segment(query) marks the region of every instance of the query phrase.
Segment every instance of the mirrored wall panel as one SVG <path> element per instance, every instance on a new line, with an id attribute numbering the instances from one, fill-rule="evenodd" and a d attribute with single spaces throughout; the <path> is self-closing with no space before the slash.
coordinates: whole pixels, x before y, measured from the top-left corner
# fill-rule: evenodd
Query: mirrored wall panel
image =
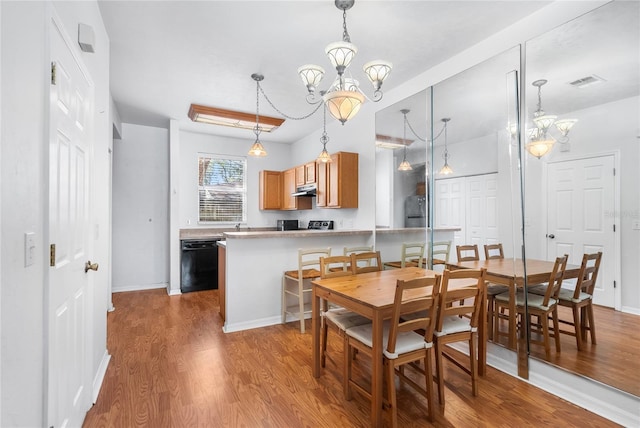
<path id="1" fill-rule="evenodd" d="M 559 351 L 553 341 L 549 351 L 533 343 L 530 350 L 532 356 L 639 396 L 640 391 L 640 332 L 638 328 L 640 308 L 640 229 L 640 147 L 640 2 L 616 1 L 607 4 L 526 43 L 526 123 L 524 127 L 526 202 L 525 219 L 527 257 L 550 261 L 567 254 L 569 266 L 559 296 L 559 320 L 590 328 L 577 340 L 575 325 L 560 323 L 560 329 L 572 334 L 560 334 Z M 575 277 L 585 255 L 602 253 L 594 287 L 584 280 L 582 293 L 574 291 L 578 281 Z M 547 288 L 540 286 L 537 293 L 542 294 Z M 576 307 L 577 321 L 572 312 Z"/>

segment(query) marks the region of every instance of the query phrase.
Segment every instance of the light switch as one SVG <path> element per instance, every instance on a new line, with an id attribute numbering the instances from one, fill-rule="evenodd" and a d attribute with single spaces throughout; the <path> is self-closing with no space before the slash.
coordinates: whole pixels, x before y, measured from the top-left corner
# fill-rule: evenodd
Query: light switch
<path id="1" fill-rule="evenodd" d="M 24 249 L 25 253 L 25 267 L 27 267 L 34 264 L 35 260 L 36 245 L 35 242 L 35 232 L 26 232 L 24 236 L 25 236 L 25 245 Z"/>

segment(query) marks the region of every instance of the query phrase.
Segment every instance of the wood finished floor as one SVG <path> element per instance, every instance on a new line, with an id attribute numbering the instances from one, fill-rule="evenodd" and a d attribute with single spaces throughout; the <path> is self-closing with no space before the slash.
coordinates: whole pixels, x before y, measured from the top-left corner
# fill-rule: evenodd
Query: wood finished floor
<path id="1" fill-rule="evenodd" d="M 315 380 L 311 373 L 311 333 L 300 335 L 296 322 L 229 334 L 221 332 L 222 322 L 219 316 L 217 291 L 204 291 L 169 297 L 164 289 L 113 294 L 116 311 L 108 314 L 108 348 L 112 357 L 97 402 L 88 413 L 83 426 L 91 427 L 369 427 L 369 401 L 356 393 L 350 403 L 343 400 L 340 369 L 330 362 L 320 378 Z M 480 379 L 478 397 L 471 396 L 469 378 L 452 365 L 446 365 L 446 410 L 438 414 L 433 424 L 427 423 L 424 399 L 404 385 L 398 388 L 399 426 L 404 427 L 510 427 L 519 426 L 608 427 L 616 424 L 489 367 L 486 378 Z M 340 362 L 341 342 L 334 337 L 330 342 L 330 351 Z M 368 363 L 364 357 L 356 361 L 365 377 Z"/>

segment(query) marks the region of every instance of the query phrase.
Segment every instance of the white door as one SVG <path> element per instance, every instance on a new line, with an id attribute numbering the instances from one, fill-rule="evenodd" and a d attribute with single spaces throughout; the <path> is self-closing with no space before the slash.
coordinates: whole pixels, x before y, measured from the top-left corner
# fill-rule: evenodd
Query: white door
<path id="1" fill-rule="evenodd" d="M 74 55 L 69 41 L 58 20 L 53 18 L 50 26 L 52 73 L 52 81 L 50 85 L 49 234 L 50 243 L 55 245 L 54 266 L 49 267 L 48 301 L 47 426 L 62 427 L 80 427 L 91 404 L 91 388 L 88 359 L 90 345 L 88 323 L 90 319 L 91 302 L 87 294 L 91 273 L 85 273 L 84 266 L 90 255 L 89 212 L 89 181 L 91 149 L 91 123 L 93 111 L 93 86 L 83 66 Z"/>
<path id="2" fill-rule="evenodd" d="M 482 254 L 484 244 L 494 244 L 499 242 L 498 227 L 497 198 L 497 174 L 482 175 L 466 177 L 466 195 L 467 199 L 466 210 L 466 244 L 477 244 Z"/>
<path id="3" fill-rule="evenodd" d="M 614 280 L 614 271 L 616 255 L 615 246 L 615 216 L 606 214 L 615 212 L 614 155 L 606 156 L 552 163 L 547 167 L 547 258 L 551 259 L 559 255 L 570 254 L 569 264 L 580 264 L 583 254 L 603 251 L 603 256 L 594 295 L 594 303 L 612 308 L 615 303 Z"/>
<path id="4" fill-rule="evenodd" d="M 455 256 L 455 245 L 465 245 L 465 201 L 464 178 L 453 178 L 449 179 L 439 179 L 435 181 L 436 190 L 435 195 L 436 204 L 434 224 L 436 228 L 458 227 L 462 230 L 454 232 L 454 241 L 452 244 L 452 252 Z"/>

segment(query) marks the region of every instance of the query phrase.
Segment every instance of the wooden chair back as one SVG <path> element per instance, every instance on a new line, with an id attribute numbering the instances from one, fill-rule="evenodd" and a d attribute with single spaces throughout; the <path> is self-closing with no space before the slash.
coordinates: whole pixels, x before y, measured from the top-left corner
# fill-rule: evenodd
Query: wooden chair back
<path id="1" fill-rule="evenodd" d="M 438 312 L 438 298 L 441 280 L 441 276 L 437 274 L 435 277 L 423 277 L 410 280 L 399 280 L 397 281 L 392 318 L 387 347 L 387 352 L 392 354 L 396 353 L 396 344 L 399 333 L 419 330 L 420 331 L 424 330 L 424 338 L 426 342 L 432 342 L 435 321 L 435 317 Z M 416 314 L 417 316 L 402 318 L 402 314 Z"/>
<path id="2" fill-rule="evenodd" d="M 349 265 L 351 258 L 347 256 L 342 255 L 338 256 L 320 257 L 320 276 L 322 279 L 339 277 L 352 275 L 353 272 Z"/>
<path id="3" fill-rule="evenodd" d="M 557 299 L 562 283 L 564 274 L 569 256 L 566 254 L 561 257 L 557 257 L 554 264 L 553 270 L 550 276 L 547 287 L 544 297 L 542 305 L 543 306 L 547 307 L 551 298 Z"/>
<path id="4" fill-rule="evenodd" d="M 425 247 L 425 242 L 419 242 L 417 243 L 403 243 L 401 253 L 401 267 L 404 268 L 405 264 L 409 263 L 412 259 L 417 258 L 418 267 L 422 268 L 423 264 L 424 251 Z"/>
<path id="5" fill-rule="evenodd" d="M 486 269 L 460 269 L 451 271 L 445 268 L 442 277 L 440 291 L 439 313 L 435 327 L 436 331 L 442 331 L 445 318 L 451 316 L 465 316 L 469 318 L 471 327 L 477 329 L 479 322 L 479 315 L 481 310 L 482 300 L 486 285 L 485 281 Z M 473 285 L 466 287 L 449 290 L 449 281 L 455 279 L 473 279 L 477 280 Z"/>
<path id="6" fill-rule="evenodd" d="M 354 247 L 344 247 L 343 251 L 343 255 L 348 256 L 349 256 L 353 253 L 358 253 L 369 252 L 374 251 L 374 250 L 373 246 L 358 246 Z"/>
<path id="7" fill-rule="evenodd" d="M 581 267 L 574 291 L 573 299 L 578 299 L 581 291 L 582 292 L 592 296 L 593 294 L 596 283 L 602 256 L 602 252 L 597 252 L 599 253 L 584 254 L 582 260 Z"/>
<path id="8" fill-rule="evenodd" d="M 474 245 L 456 245 L 457 259 L 459 261 L 475 261 L 479 260 L 479 254 L 478 247 L 475 243 Z"/>
<path id="9" fill-rule="evenodd" d="M 485 260 L 496 259 L 504 259 L 504 253 L 503 248 L 501 242 L 496 244 L 488 244 L 484 245 Z"/>
<path id="10" fill-rule="evenodd" d="M 449 260 L 450 249 L 451 245 L 451 241 L 441 241 L 437 242 L 434 242 L 432 248 L 430 248 L 430 256 L 433 265 L 442 264 L 446 264 Z"/>
<path id="11" fill-rule="evenodd" d="M 379 251 L 368 251 L 370 252 L 351 253 L 350 258 L 350 265 L 353 273 L 356 274 L 370 272 L 381 271 L 382 267 L 381 256 Z"/>

